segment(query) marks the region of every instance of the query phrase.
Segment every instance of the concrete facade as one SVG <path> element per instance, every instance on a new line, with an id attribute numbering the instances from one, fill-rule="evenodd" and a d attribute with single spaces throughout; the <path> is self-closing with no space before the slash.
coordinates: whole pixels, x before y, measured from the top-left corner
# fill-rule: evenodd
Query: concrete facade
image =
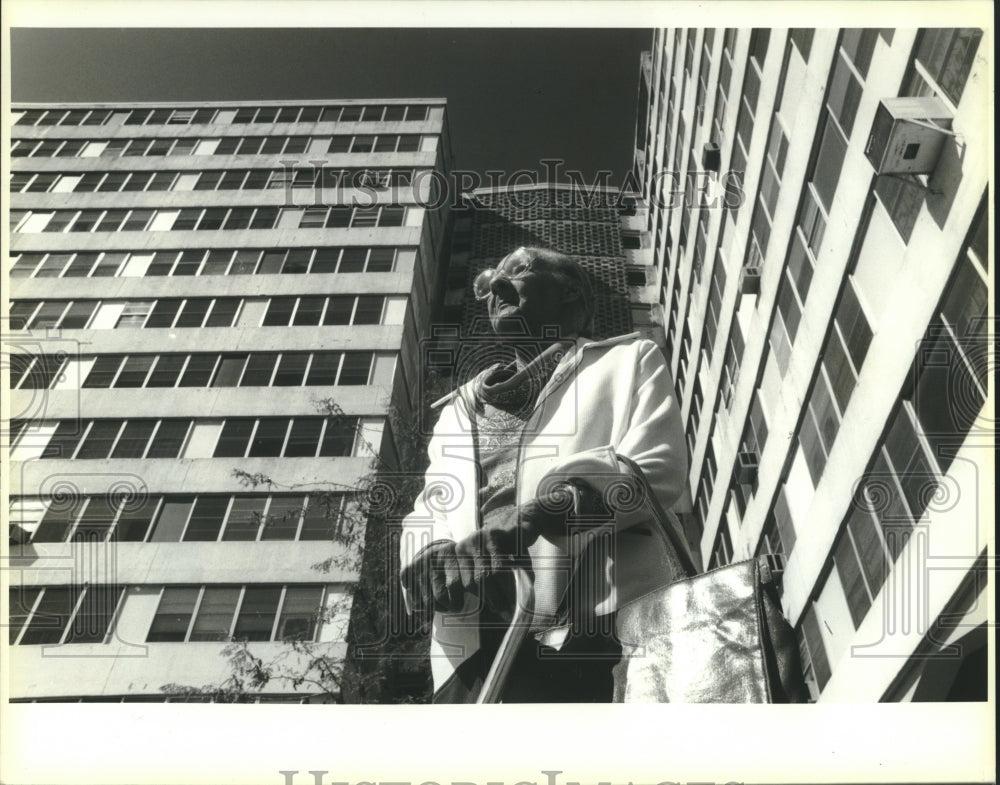
<path id="1" fill-rule="evenodd" d="M 216 685 L 231 673 L 222 649 L 249 629 L 249 648 L 264 660 L 288 653 L 291 638 L 314 642 L 317 651 L 342 661 L 364 529 L 345 541 L 316 533 L 350 525 L 350 503 L 340 497 L 372 471 L 374 452 L 391 465 L 395 449 L 386 418 L 391 405 L 406 418 L 417 401 L 417 338 L 426 332 L 436 296 L 449 208 L 431 205 L 432 174 L 450 172 L 451 154 L 443 99 L 231 103 L 18 105 L 12 112 L 11 242 L 5 266 L 10 272 L 11 324 L 4 326 L 4 354 L 10 356 L 12 462 L 6 470 L 11 501 L 10 660 L 8 695 L 15 700 L 186 700 L 165 687 Z M 236 315 L 222 327 L 174 316 L 170 327 L 142 327 L 140 316 L 183 301 L 182 309 L 230 309 Z M 259 700 L 306 701 L 316 690 L 275 680 L 264 688 Z M 93 316 L 67 327 L 45 315 L 70 302 Z M 54 433 L 74 432 L 75 445 L 46 450 Z M 219 444 L 238 430 L 246 445 L 226 453 Z M 352 205 L 346 224 L 319 211 Z M 168 425 L 181 433 L 178 444 L 157 441 Z M 120 357 L 122 375 L 141 367 L 138 377 L 102 373 Z M 271 216 L 271 228 L 247 226 L 249 216 Z M 147 139 L 146 154 L 120 152 Z M 287 261 L 268 266 L 276 251 L 289 251 Z M 40 302 L 38 317 L 16 317 Z M 116 430 L 111 442 L 101 441 L 100 429 Z M 271 317 L 285 307 L 285 323 Z"/>

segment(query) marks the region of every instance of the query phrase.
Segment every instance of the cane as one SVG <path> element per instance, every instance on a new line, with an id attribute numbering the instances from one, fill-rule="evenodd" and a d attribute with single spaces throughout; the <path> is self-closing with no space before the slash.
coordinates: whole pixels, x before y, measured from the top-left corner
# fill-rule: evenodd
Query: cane
<path id="1" fill-rule="evenodd" d="M 517 654 L 528 633 L 533 614 L 534 598 L 533 575 L 528 569 L 517 566 L 514 570 L 516 601 L 514 614 L 475 703 L 483 704 L 500 703 L 501 695 Z"/>

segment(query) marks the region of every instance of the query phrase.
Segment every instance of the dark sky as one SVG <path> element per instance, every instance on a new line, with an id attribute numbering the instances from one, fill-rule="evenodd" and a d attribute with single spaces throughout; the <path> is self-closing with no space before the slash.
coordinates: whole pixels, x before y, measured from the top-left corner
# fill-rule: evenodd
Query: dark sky
<path id="1" fill-rule="evenodd" d="M 600 169 L 612 170 L 611 184 L 620 184 L 631 164 L 640 51 L 649 48 L 653 33 L 646 29 L 286 29 L 19 29 L 11 30 L 12 96 L 13 101 L 163 101 L 409 97 L 446 97 L 456 167 L 477 170 L 526 168 L 541 171 L 540 158 L 563 158 L 566 168 L 581 170 L 589 183 Z"/>

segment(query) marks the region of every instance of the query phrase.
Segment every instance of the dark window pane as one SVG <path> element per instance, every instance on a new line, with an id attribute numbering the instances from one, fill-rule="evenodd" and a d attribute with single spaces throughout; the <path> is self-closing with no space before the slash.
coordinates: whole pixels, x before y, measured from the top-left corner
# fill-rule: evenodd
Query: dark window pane
<path id="1" fill-rule="evenodd" d="M 316 251 L 312 266 L 312 273 L 332 273 L 337 271 L 337 263 L 339 250 L 335 248 L 319 248 Z"/>
<path id="2" fill-rule="evenodd" d="M 165 500 L 160 509 L 153 532 L 150 538 L 150 542 L 178 542 L 184 529 L 194 501 L 193 497 L 173 497 Z"/>
<path id="3" fill-rule="evenodd" d="M 113 420 L 95 420 L 76 456 L 77 459 L 100 459 L 109 457 L 112 446 L 123 424 L 123 420 L 111 419 Z"/>
<path id="4" fill-rule="evenodd" d="M 187 299 L 175 326 L 180 328 L 193 327 L 201 327 L 205 321 L 205 317 L 212 302 L 210 299 L 205 298 Z"/>
<path id="5" fill-rule="evenodd" d="M 324 418 L 318 417 L 296 417 L 293 421 L 287 445 L 284 452 L 285 457 L 314 457 L 316 454 Z"/>
<path id="6" fill-rule="evenodd" d="M 392 272 L 395 253 L 393 248 L 372 248 L 367 268 L 367 272 Z"/>
<path id="7" fill-rule="evenodd" d="M 224 424 L 213 457 L 245 457 L 246 451 L 255 421 L 250 418 L 240 418 L 236 419 L 227 419 Z"/>
<path id="8" fill-rule="evenodd" d="M 281 455 L 289 423 L 289 418 L 263 418 L 259 421 L 250 446 L 249 457 L 277 457 Z"/>
<path id="9" fill-rule="evenodd" d="M 10 645 L 14 644 L 28 618 L 33 606 L 41 592 L 39 588 L 20 586 L 11 586 L 8 591 L 8 618 L 9 632 L 8 641 Z"/>
<path id="10" fill-rule="evenodd" d="M 373 324 L 380 324 L 384 301 L 384 297 L 380 296 L 362 295 L 357 298 L 357 304 L 353 321 L 354 325 Z"/>
<path id="11" fill-rule="evenodd" d="M 158 387 L 174 387 L 188 355 L 160 355 L 152 372 L 147 381 L 146 386 L 151 388 Z"/>
<path id="12" fill-rule="evenodd" d="M 79 301 L 71 304 L 62 318 L 59 323 L 59 327 L 63 329 L 84 329 L 87 325 L 97 305 L 97 301 Z"/>
<path id="13" fill-rule="evenodd" d="M 316 385 L 335 385 L 342 354 L 338 352 L 324 352 L 314 354 L 309 369 L 306 384 L 311 386 Z"/>
<path id="14" fill-rule="evenodd" d="M 236 230 L 249 228 L 253 214 L 253 208 L 235 208 L 230 211 L 224 227 L 227 230 Z"/>
<path id="15" fill-rule="evenodd" d="M 222 537 L 223 541 L 255 541 L 263 519 L 264 509 L 267 497 L 262 495 L 260 496 L 239 496 L 234 498 Z"/>
<path id="16" fill-rule="evenodd" d="M 143 420 L 128 420 L 112 453 L 112 458 L 142 458 L 151 436 L 156 426 L 156 420 L 150 419 Z"/>
<path id="17" fill-rule="evenodd" d="M 289 251 L 288 256 L 281 268 L 281 273 L 286 274 L 302 274 L 307 273 L 311 254 L 310 249 L 293 249 Z"/>
<path id="18" fill-rule="evenodd" d="M 342 385 L 363 385 L 368 384 L 373 354 L 365 352 L 350 352 L 345 355 L 339 382 Z"/>
<path id="19" fill-rule="evenodd" d="M 367 254 L 367 248 L 360 248 L 350 247 L 344 249 L 339 268 L 339 272 L 344 273 L 355 273 L 364 271 Z"/>
<path id="20" fill-rule="evenodd" d="M 161 497 L 151 496 L 127 500 L 124 505 L 113 535 L 114 540 L 120 542 L 139 542 L 144 541 Z"/>
<path id="21" fill-rule="evenodd" d="M 71 498 L 57 498 L 51 502 L 34 535 L 31 542 L 61 542 L 65 540 L 69 530 L 78 516 L 86 499 L 79 497 Z"/>
<path id="22" fill-rule="evenodd" d="M 295 538 L 302 512 L 304 499 L 303 495 L 293 495 L 289 496 L 273 496 L 267 513 L 262 534 L 261 540 L 291 540 Z"/>
<path id="23" fill-rule="evenodd" d="M 97 357 L 93 366 L 82 386 L 84 389 L 97 388 L 109 388 L 122 363 L 122 356 L 107 355 Z"/>
<path id="24" fill-rule="evenodd" d="M 348 207 L 334 206 L 330 208 L 326 224 L 326 228 L 346 228 L 350 226 L 352 213 L 352 208 Z"/>
<path id="25" fill-rule="evenodd" d="M 291 640 L 312 641 L 315 635 L 322 596 L 322 587 L 299 587 L 287 587 L 285 593 L 279 618 L 276 639 L 287 641 Z"/>
<path id="26" fill-rule="evenodd" d="M 179 276 L 192 276 L 196 275 L 201 265 L 204 255 L 204 251 L 197 251 L 187 250 L 182 252 L 174 270 L 172 275 Z"/>
<path id="27" fill-rule="evenodd" d="M 208 386 L 219 356 L 210 354 L 196 354 L 191 356 L 179 383 L 179 387 L 203 387 Z"/>
<path id="28" fill-rule="evenodd" d="M 300 297 L 293 321 L 294 326 L 312 326 L 319 325 L 326 298 L 322 297 Z"/>
<path id="29" fill-rule="evenodd" d="M 200 275 L 224 275 L 227 271 L 233 255 L 232 251 L 228 250 L 223 250 L 213 249 L 208 252 L 208 256 Z"/>
<path id="30" fill-rule="evenodd" d="M 286 251 L 282 250 L 268 250 L 264 252 L 262 261 L 259 270 L 259 274 L 275 274 L 281 271 L 286 255 Z"/>
<path id="31" fill-rule="evenodd" d="M 259 251 L 253 250 L 239 250 L 236 253 L 228 274 L 233 275 L 246 275 L 253 274 L 257 267 L 261 255 Z"/>
<path id="32" fill-rule="evenodd" d="M 147 642 L 176 642 L 185 640 L 187 632 L 199 593 L 199 588 L 177 588 L 171 587 L 164 589 L 157 611 L 147 637 Z"/>
<path id="33" fill-rule="evenodd" d="M 354 306 L 355 298 L 348 295 L 336 295 L 328 298 L 328 303 L 326 312 L 323 321 L 323 325 L 346 325 L 351 323 L 351 317 Z"/>
<path id="34" fill-rule="evenodd" d="M 214 304 L 205 324 L 206 327 L 232 327 L 234 321 L 242 303 L 241 298 L 220 298 L 215 300 Z"/>
<path id="35" fill-rule="evenodd" d="M 831 209 L 833 195 L 837 187 L 841 170 L 846 152 L 846 143 L 835 124 L 828 118 L 823 134 L 823 138 L 813 174 L 812 181 L 827 213 Z"/>
<path id="36" fill-rule="evenodd" d="M 280 593 L 280 588 L 274 587 L 249 587 L 245 591 L 239 612 L 233 637 L 237 640 L 258 641 L 266 641 L 271 639 Z"/>
<path id="37" fill-rule="evenodd" d="M 299 539 L 303 541 L 329 541 L 333 539 L 335 533 L 339 528 L 339 518 L 341 513 L 342 499 L 340 495 L 325 494 L 309 497 Z"/>
<path id="38" fill-rule="evenodd" d="M 286 353 L 282 355 L 272 386 L 301 386 L 309 355 L 304 353 Z"/>
<path id="39" fill-rule="evenodd" d="M 158 429 L 147 452 L 146 458 L 177 458 L 187 436 L 191 421 L 184 419 L 166 419 L 161 421 Z"/>
<path id="40" fill-rule="evenodd" d="M 251 229 L 273 229 L 279 213 L 279 208 L 257 208 L 250 226 Z"/>
<path id="41" fill-rule="evenodd" d="M 75 542 L 103 542 L 107 537 L 108 532 L 114 521 L 120 504 L 118 500 L 111 502 L 108 498 L 95 496 L 90 498 L 79 519 L 71 539 Z"/>
<path id="42" fill-rule="evenodd" d="M 267 312 L 263 322 L 263 326 L 286 326 L 290 323 L 291 316 L 295 306 L 296 298 L 292 297 L 278 297 L 270 300 Z"/>
<path id="43" fill-rule="evenodd" d="M 145 380 L 154 361 L 154 356 L 148 355 L 128 356 L 115 383 L 115 388 L 140 388 L 144 386 Z"/>
<path id="44" fill-rule="evenodd" d="M 238 385 L 239 380 L 247 361 L 247 355 L 235 355 L 231 356 L 223 356 L 218 369 L 212 382 L 212 387 L 234 387 Z"/>
<path id="45" fill-rule="evenodd" d="M 826 654 L 815 611 L 813 607 L 809 607 L 803 616 L 802 623 L 802 632 L 806 640 L 813 670 L 820 690 L 825 686 L 831 675 L 830 666 Z"/>
<path id="46" fill-rule="evenodd" d="M 50 586 L 45 588 L 20 641 L 21 645 L 55 644 L 59 642 L 68 623 L 79 596 L 79 590 L 75 588 Z"/>
<path id="47" fill-rule="evenodd" d="M 249 359 L 240 384 L 241 387 L 260 386 L 268 386 L 270 382 L 278 356 L 277 354 L 252 354 Z"/>
<path id="48" fill-rule="evenodd" d="M 171 327 L 181 305 L 182 301 L 178 299 L 162 299 L 155 302 L 152 312 L 146 322 L 145 327 L 150 328 Z"/>
<path id="49" fill-rule="evenodd" d="M 855 629 L 857 629 L 870 607 L 871 601 L 862 576 L 860 566 L 850 538 L 845 532 L 837 546 L 834 555 L 834 561 L 845 595 Z"/>
<path id="50" fill-rule="evenodd" d="M 240 587 L 205 587 L 189 639 L 193 641 L 227 641 L 229 637 L 241 591 Z"/>
<path id="51" fill-rule="evenodd" d="M 349 456 L 352 452 L 358 425 L 357 417 L 337 417 L 327 418 L 326 428 L 320 450 L 320 457 L 342 457 Z"/>
<path id="52" fill-rule="evenodd" d="M 229 496 L 216 496 L 199 496 L 195 502 L 188 524 L 183 536 L 183 541 L 189 542 L 196 541 L 216 541 L 229 503 Z"/>

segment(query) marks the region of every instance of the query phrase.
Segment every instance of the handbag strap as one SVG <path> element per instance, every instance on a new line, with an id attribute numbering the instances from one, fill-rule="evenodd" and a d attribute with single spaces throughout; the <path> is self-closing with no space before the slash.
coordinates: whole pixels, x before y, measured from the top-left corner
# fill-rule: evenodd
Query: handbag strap
<path id="1" fill-rule="evenodd" d="M 656 521 L 665 532 L 680 562 L 686 573 L 686 577 L 695 577 L 699 572 L 690 554 L 688 547 L 674 527 L 667 513 L 656 496 L 645 474 L 634 460 L 626 456 L 616 453 L 617 458 L 629 468 L 637 480 L 653 515 Z"/>

